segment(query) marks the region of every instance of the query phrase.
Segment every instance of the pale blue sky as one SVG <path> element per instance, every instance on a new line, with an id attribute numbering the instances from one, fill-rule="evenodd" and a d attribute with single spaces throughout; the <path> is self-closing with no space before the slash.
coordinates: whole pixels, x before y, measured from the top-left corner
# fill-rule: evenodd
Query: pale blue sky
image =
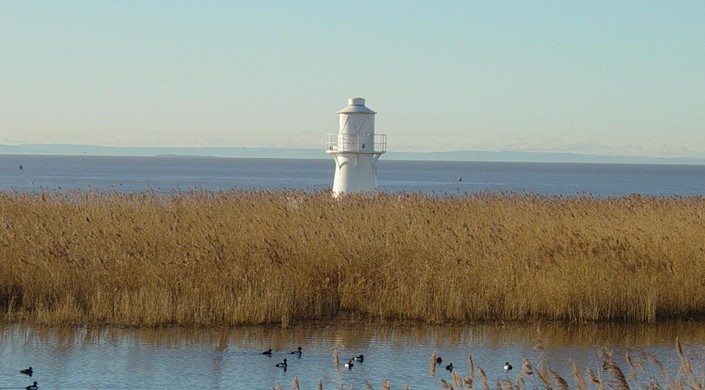
<path id="1" fill-rule="evenodd" d="M 205 1 L 0 1 L 0 143 L 62 143 L 132 146 L 323 147 L 326 133 L 337 132 L 337 110 L 346 105 L 347 97 L 362 96 L 377 113 L 377 132 L 388 134 L 388 149 L 402 151 L 491 150 L 533 150 L 657 156 L 705 156 L 705 1 L 437 1 Z"/>

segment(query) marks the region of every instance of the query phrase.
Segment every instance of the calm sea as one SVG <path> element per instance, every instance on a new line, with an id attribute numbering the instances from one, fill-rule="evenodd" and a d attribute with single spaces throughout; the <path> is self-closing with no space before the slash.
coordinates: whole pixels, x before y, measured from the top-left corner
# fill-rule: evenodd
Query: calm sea
<path id="1" fill-rule="evenodd" d="M 196 189 L 215 191 L 237 189 L 279 190 L 292 189 L 308 191 L 327 190 L 333 185 L 334 161 L 323 159 L 264 159 L 242 158 L 176 157 L 170 156 L 140 157 L 0 155 L 0 190 L 29 192 L 97 189 L 124 192 L 158 191 L 165 192 L 185 191 Z M 705 195 L 705 165 L 671 165 L 486 162 L 409 161 L 387 160 L 382 159 L 378 163 L 378 191 L 397 193 L 404 192 L 443 195 L 458 195 L 482 191 L 528 193 L 569 196 L 583 194 L 601 197 L 610 196 L 623 196 L 633 193 L 658 196 L 675 195 L 684 196 Z"/>
<path id="2" fill-rule="evenodd" d="M 271 327 L 243 328 L 147 328 L 75 327 L 71 328 L 12 325 L 0 325 L 0 389 L 22 389 L 36 380 L 40 389 L 244 389 L 273 389 L 278 383 L 285 389 L 317 389 L 320 380 L 324 389 L 367 389 L 367 380 L 378 390 L 384 377 L 390 380 L 392 389 L 401 389 L 408 385 L 413 389 L 443 389 L 442 380 L 454 384 L 451 372 L 444 367 L 451 362 L 462 377 L 469 375 L 469 354 L 473 359 L 476 389 L 482 388 L 479 367 L 483 370 L 492 389 L 498 381 L 516 382 L 521 371 L 522 357 L 527 357 L 535 367 L 549 368 L 565 378 L 571 388 L 577 388 L 570 364 L 574 363 L 583 376 L 590 367 L 605 383 L 614 379 L 602 369 L 601 350 L 609 351 L 634 389 L 644 389 L 651 380 L 658 380 L 661 387 L 679 375 L 691 377 L 678 369 L 683 364 L 676 350 L 676 338 L 682 343 L 683 357 L 690 361 L 693 378 L 705 378 L 703 354 L 704 331 L 701 323 L 679 322 L 654 325 L 595 324 L 591 325 L 541 324 L 442 326 L 337 326 L 281 328 Z M 443 360 L 433 375 L 430 371 L 430 358 L 435 351 Z M 535 376 L 523 375 L 528 388 L 545 388 Z M 342 367 L 343 363 L 360 354 L 364 355 L 364 363 L 354 363 L 352 370 Z M 19 370 L 31 366 L 35 370 L 32 378 L 20 374 Z M 505 362 L 511 362 L 515 368 L 506 374 L 502 368 Z M 275 366 L 286 358 L 288 362 L 287 371 Z M 303 351 L 300 357 L 289 353 L 300 345 Z M 334 365 L 334 350 L 339 354 L 340 368 Z M 264 356 L 260 352 L 272 348 L 273 357 Z M 625 361 L 628 351 L 636 370 Z M 296 377 L 301 387 L 291 385 Z"/>

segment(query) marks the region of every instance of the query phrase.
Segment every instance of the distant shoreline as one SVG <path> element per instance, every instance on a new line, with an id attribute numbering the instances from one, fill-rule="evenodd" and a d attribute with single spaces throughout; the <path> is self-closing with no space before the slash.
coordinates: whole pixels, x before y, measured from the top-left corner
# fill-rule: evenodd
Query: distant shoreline
<path id="1" fill-rule="evenodd" d="M 159 156 L 178 157 L 259 158 L 314 159 L 330 159 L 323 149 L 307 148 L 259 148 L 237 147 L 120 147 L 89 145 L 52 144 L 20 144 L 16 145 L 0 145 L 0 155 L 41 155 L 96 156 L 155 157 Z M 591 154 L 556 152 L 506 151 L 460 151 L 426 152 L 388 151 L 382 158 L 388 160 L 451 161 L 504 162 L 577 163 L 654 164 L 705 165 L 705 158 L 695 157 L 659 157 Z"/>

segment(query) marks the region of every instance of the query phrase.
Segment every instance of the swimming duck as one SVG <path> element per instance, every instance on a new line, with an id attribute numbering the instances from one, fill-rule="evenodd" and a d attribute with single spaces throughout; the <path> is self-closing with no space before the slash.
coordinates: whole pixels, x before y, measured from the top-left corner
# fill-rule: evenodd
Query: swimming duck
<path id="1" fill-rule="evenodd" d="M 35 380 L 32 385 L 25 387 L 26 390 L 38 390 L 38 384 Z"/>
<path id="2" fill-rule="evenodd" d="M 272 350 L 271 348 L 266 351 L 262 352 L 263 355 L 270 356 L 271 358 L 272 354 Z"/>
<path id="3" fill-rule="evenodd" d="M 33 373 L 33 370 L 31 366 L 30 367 L 26 369 L 20 370 L 20 373 L 27 375 L 31 377 Z"/>
<path id="4" fill-rule="evenodd" d="M 454 369 L 452 361 L 451 363 L 446 366 L 445 369 L 449 371 L 453 371 Z"/>
<path id="5" fill-rule="evenodd" d="M 287 360 L 285 357 L 282 362 L 276 364 L 276 367 L 285 368 L 287 367 Z"/>
<path id="6" fill-rule="evenodd" d="M 302 348 L 300 347 L 298 347 L 296 351 L 292 351 L 291 354 L 294 354 L 299 356 L 300 357 L 302 353 Z"/>
<path id="7" fill-rule="evenodd" d="M 351 369 L 353 366 L 353 361 L 352 359 L 350 360 L 346 363 L 344 365 L 346 368 Z"/>
<path id="8" fill-rule="evenodd" d="M 505 372 L 509 372 L 508 371 L 512 370 L 512 368 L 513 368 L 511 364 L 507 362 L 505 362 L 504 369 Z"/>
<path id="9" fill-rule="evenodd" d="M 364 355 L 360 354 L 360 355 L 355 357 L 351 360 L 356 361 L 357 361 L 362 363 L 364 360 Z"/>
<path id="10" fill-rule="evenodd" d="M 442 363 L 442 359 L 439 355 L 436 359 L 436 364 L 440 364 Z"/>

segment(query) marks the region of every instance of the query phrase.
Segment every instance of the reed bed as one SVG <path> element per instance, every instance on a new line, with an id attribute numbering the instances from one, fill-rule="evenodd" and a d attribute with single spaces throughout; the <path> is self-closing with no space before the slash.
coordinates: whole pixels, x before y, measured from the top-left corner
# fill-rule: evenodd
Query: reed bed
<path id="1" fill-rule="evenodd" d="M 183 325 L 188 326 L 275 324 L 286 326 L 293 322 L 331 320 L 352 317 L 375 321 L 419 321 L 437 324 L 483 321 L 523 321 L 540 319 L 562 321 L 624 321 L 653 322 L 660 319 L 702 316 L 705 312 L 705 201 L 703 197 L 650 197 L 634 195 L 622 198 L 568 197 L 484 193 L 450 197 L 415 194 L 381 194 L 333 199 L 328 192 L 196 191 L 177 194 L 92 192 L 42 193 L 0 192 L 0 318 L 5 321 L 24 321 L 42 324 L 107 324 L 133 326 Z"/>

